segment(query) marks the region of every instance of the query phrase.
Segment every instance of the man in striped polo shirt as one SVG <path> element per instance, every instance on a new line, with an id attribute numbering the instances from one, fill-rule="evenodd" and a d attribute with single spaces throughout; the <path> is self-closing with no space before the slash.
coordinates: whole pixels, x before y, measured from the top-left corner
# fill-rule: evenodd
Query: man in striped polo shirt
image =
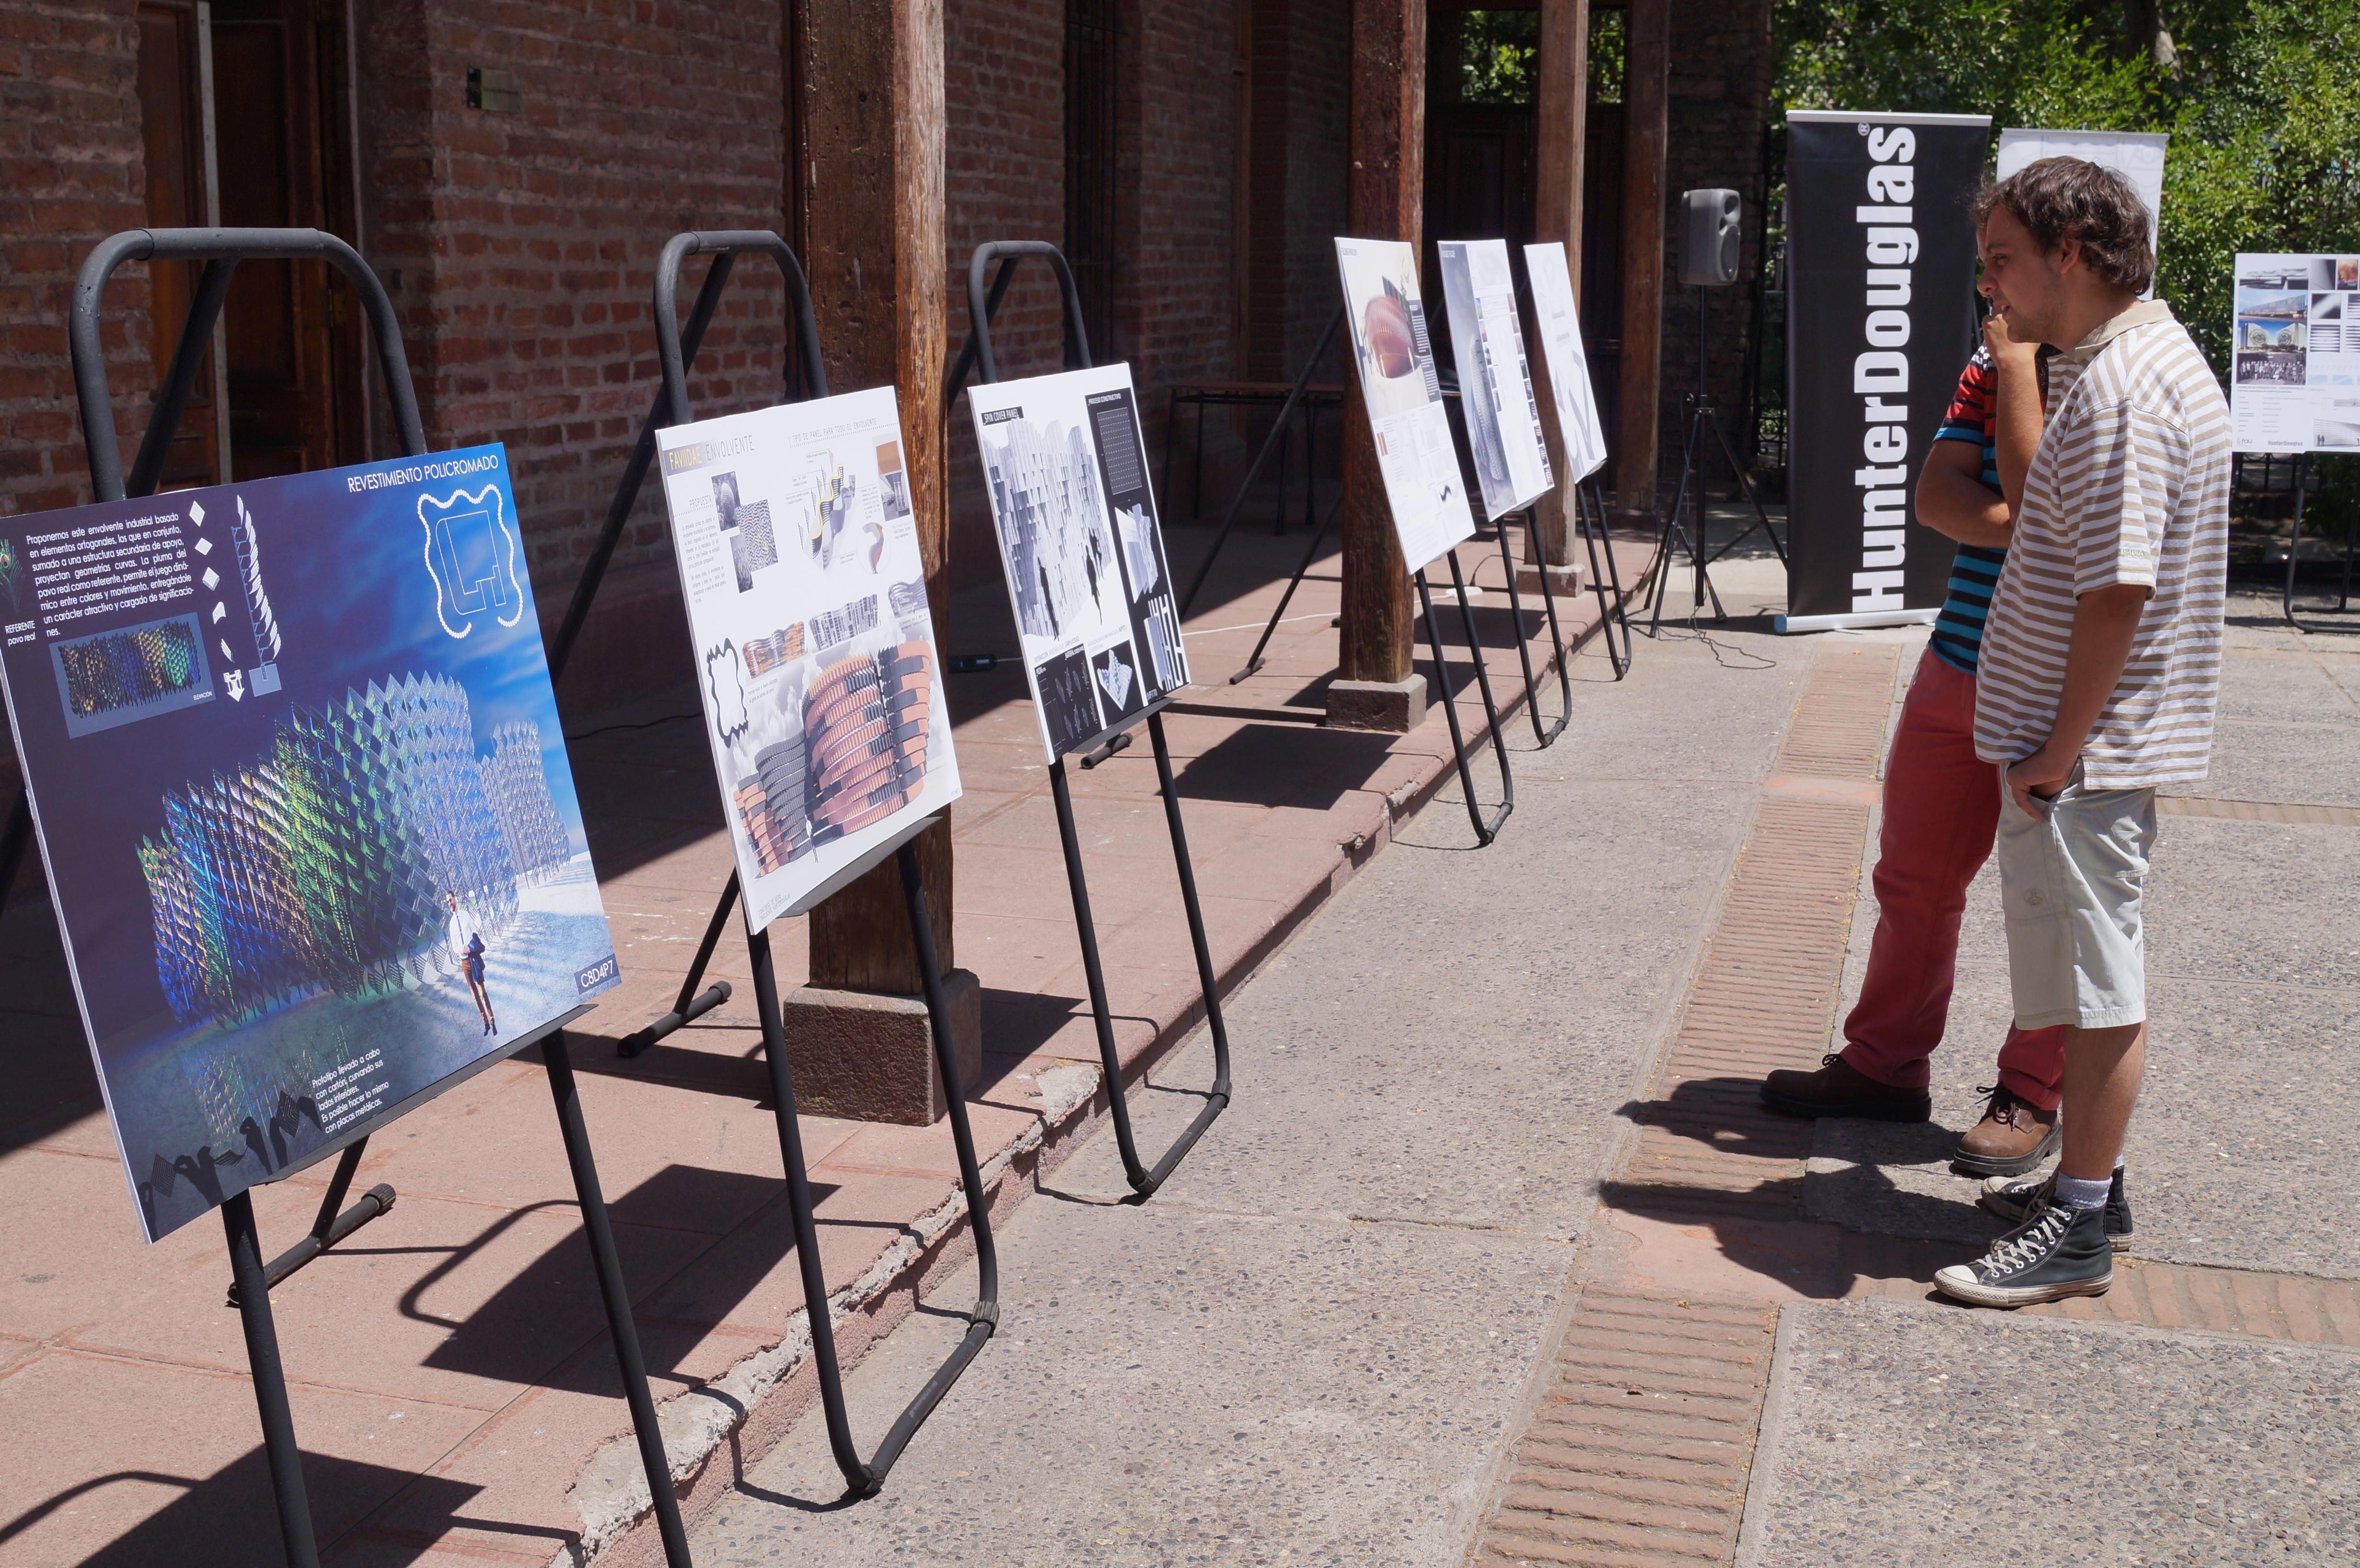
<path id="1" fill-rule="evenodd" d="M 1885 765 L 1882 830 L 1874 882 L 1878 915 L 1860 999 L 1844 1020 L 1845 1047 L 1815 1071 L 1780 1070 L 1768 1074 L 1761 1092 L 1765 1105 L 1788 1114 L 1923 1122 L 1930 1116 L 1930 1055 L 1943 1038 L 1967 890 L 1991 851 L 2001 806 L 1973 741 L 1979 648 L 2028 463 L 2042 430 L 2037 342 L 2017 343 L 1996 311 L 1966 369 L 1923 468 L 1915 500 L 1918 518 L 1958 542 L 1948 598 L 1913 677 Z M 1961 1172 L 1984 1177 L 2018 1175 L 2048 1158 L 2057 1147 L 2063 1029 L 2009 1028 L 1981 1119 L 1962 1138 L 1953 1159 Z"/>
<path id="2" fill-rule="evenodd" d="M 1938 1289 L 1970 1303 L 2009 1306 L 2103 1292 L 2111 1285 L 2113 1245 L 2103 1225 L 2143 1070 L 2147 1028 L 2141 899 L 2156 832 L 2154 789 L 2206 776 L 2223 643 L 2231 440 L 2227 405 L 2203 357 L 2164 304 L 2138 299 L 2154 273 L 2147 212 L 2122 176 L 2074 158 L 2044 158 L 1984 191 L 1977 203 L 1986 290 L 2019 336 L 2065 347 L 2050 364 L 2048 415 L 1983 638 L 1977 693 L 1975 743 L 2001 800 L 1996 842 L 2016 1024 L 2065 1029 L 2062 1157 L 2047 1184 L 1987 1182 L 1985 1201 L 2025 1220 L 1982 1259 L 1938 1271 Z"/>

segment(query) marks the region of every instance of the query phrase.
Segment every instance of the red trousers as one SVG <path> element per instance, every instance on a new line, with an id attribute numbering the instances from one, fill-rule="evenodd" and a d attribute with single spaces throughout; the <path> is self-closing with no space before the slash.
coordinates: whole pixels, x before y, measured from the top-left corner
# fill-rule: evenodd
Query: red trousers
<path id="1" fill-rule="evenodd" d="M 1941 1041 L 1953 985 L 1961 922 L 1968 887 L 1992 850 L 2001 805 L 1992 766 L 1976 757 L 1973 737 L 1977 682 L 1928 649 L 1918 668 L 1886 763 L 1879 857 L 1872 878 L 1879 913 L 1861 999 L 1845 1020 L 1843 1061 L 1874 1081 L 1900 1088 L 1923 1088 L 1930 1083 L 1928 1058 Z M 2064 1030 L 2060 1027 L 2024 1032 L 2012 1025 L 1998 1055 L 1998 1083 L 2034 1106 L 2052 1110 L 2060 1100 Z"/>

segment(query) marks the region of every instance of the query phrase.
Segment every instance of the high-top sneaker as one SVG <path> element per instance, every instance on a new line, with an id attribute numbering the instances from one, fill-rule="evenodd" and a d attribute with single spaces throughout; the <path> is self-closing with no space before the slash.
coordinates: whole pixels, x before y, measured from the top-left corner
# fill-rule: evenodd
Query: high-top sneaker
<path id="1" fill-rule="evenodd" d="M 2025 1224 L 1996 1243 L 1986 1256 L 1971 1263 L 1944 1268 L 1935 1274 L 1936 1287 L 1949 1296 L 1980 1306 L 2017 1307 L 2077 1296 L 2102 1294 L 2111 1287 L 2113 1269 L 2112 1247 L 2103 1232 L 2103 1209 L 2075 1210 L 2051 1201 L 2046 1201 Z"/>
<path id="2" fill-rule="evenodd" d="M 2010 1221 L 2022 1222 L 2053 1192 L 2053 1174 L 2027 1180 L 1992 1179 L 1984 1182 L 1978 1201 L 1983 1208 Z M 2115 1252 L 2128 1250 L 2134 1233 L 2134 1222 L 2127 1200 L 2125 1171 L 2118 1169 L 2113 1172 L 2103 1219 L 2103 1229 Z"/>

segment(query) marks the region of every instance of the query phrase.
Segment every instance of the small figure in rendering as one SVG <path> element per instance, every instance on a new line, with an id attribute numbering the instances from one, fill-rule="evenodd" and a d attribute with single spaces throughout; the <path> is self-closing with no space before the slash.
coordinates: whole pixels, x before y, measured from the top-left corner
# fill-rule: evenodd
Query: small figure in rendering
<path id="1" fill-rule="evenodd" d="M 485 944 L 462 909 L 455 891 L 446 891 L 445 901 L 450 912 L 446 937 L 453 958 L 457 962 L 479 1012 L 485 1036 L 497 1035 L 498 1029 L 486 984 Z"/>

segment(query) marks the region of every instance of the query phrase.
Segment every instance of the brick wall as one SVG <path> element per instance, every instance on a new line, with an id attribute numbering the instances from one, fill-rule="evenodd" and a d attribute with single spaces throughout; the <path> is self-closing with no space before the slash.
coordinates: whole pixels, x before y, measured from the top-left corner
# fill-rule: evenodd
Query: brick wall
<path id="1" fill-rule="evenodd" d="M 665 5 L 658 21 L 639 0 L 510 0 L 497 8 L 454 0 L 405 0 L 361 7 L 367 254 L 395 289 L 430 438 L 436 446 L 506 441 L 543 621 L 561 615 L 658 382 L 650 300 L 654 263 L 664 242 L 679 229 L 781 228 L 783 97 L 780 8 L 726 0 Z M 660 499 L 650 483 L 633 516 L 568 684 L 614 696 L 659 681 L 672 648 L 647 640 L 651 630 L 678 636 L 677 595 Z M 703 417 L 776 399 L 784 315 L 774 269 L 759 260 L 743 266 L 690 380 L 691 405 Z M 520 113 L 478 112 L 464 106 L 470 65 L 514 71 L 522 90 Z M 684 310 L 703 267 L 693 261 L 681 295 Z"/>
<path id="2" fill-rule="evenodd" d="M 64 0 L 63 4 L 14 0 L 0 8 L 0 514 L 46 510 L 92 499 L 68 360 L 65 325 L 74 273 L 95 243 L 112 233 L 145 225 L 145 172 L 137 82 L 137 32 L 135 0 Z M 121 269 L 105 297 L 104 339 L 118 435 L 127 462 L 139 438 L 154 384 L 148 356 L 147 268 L 135 264 Z"/>
<path id="3" fill-rule="evenodd" d="M 947 0 L 945 7 L 946 264 L 950 269 L 947 336 L 953 356 L 967 340 L 967 266 L 976 245 L 991 240 L 1040 239 L 1062 245 L 1065 233 L 1064 0 Z M 956 584 L 992 581 L 1000 572 L 971 419 L 963 397 L 951 409 L 949 445 L 950 572 Z M 994 323 L 992 338 L 998 367 L 1003 378 L 1053 372 L 1063 365 L 1062 315 L 1054 279 L 1043 263 L 1025 262 Z"/>
<path id="4" fill-rule="evenodd" d="M 1679 193 L 1688 189 L 1724 188 L 1738 190 L 1744 203 L 1744 240 L 1739 284 L 1706 289 L 1707 349 L 1706 385 L 1718 401 L 1723 428 L 1743 456 L 1751 454 L 1741 417 L 1746 405 L 1744 373 L 1752 327 L 1753 284 L 1759 268 L 1764 229 L 1762 147 L 1774 60 L 1769 0 L 1673 0 L 1668 101 L 1665 304 L 1658 412 L 1660 466 L 1666 485 L 1677 482 L 1684 428 L 1682 397 L 1697 386 L 1697 289 L 1678 286 Z M 1716 453 L 1705 467 L 1714 492 L 1734 491 L 1724 463 Z"/>
<path id="5" fill-rule="evenodd" d="M 1235 180 L 1237 166 L 1236 17 L 1230 3 L 1172 5 L 1147 1 L 1126 8 L 1123 109 L 1125 125 L 1117 312 L 1119 347 L 1132 361 L 1149 452 L 1160 460 L 1168 440 L 1169 392 L 1174 383 L 1240 377 L 1247 372 L 1237 353 Z M 1207 494 L 1225 495 L 1227 470 L 1243 455 L 1207 464 Z M 1217 421 L 1207 426 L 1208 451 L 1220 429 Z"/>

